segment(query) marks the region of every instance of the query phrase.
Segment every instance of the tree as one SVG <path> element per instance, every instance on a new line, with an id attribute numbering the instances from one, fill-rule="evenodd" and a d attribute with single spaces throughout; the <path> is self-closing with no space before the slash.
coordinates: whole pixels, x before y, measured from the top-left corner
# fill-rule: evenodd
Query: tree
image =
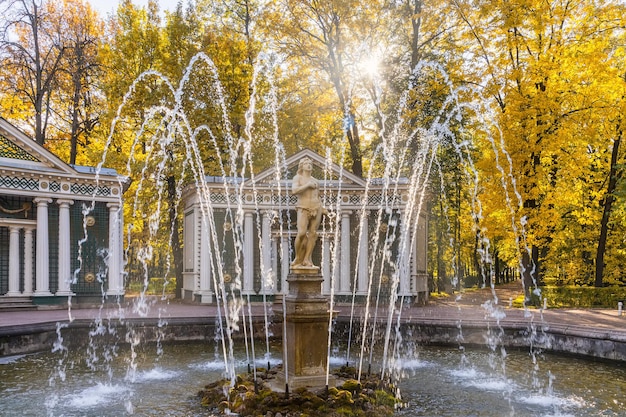
<path id="1" fill-rule="evenodd" d="M 0 44 L 2 64 L 2 73 L 8 89 L 5 93 L 15 95 L 28 104 L 33 118 L 32 127 L 35 140 L 43 145 L 46 139 L 46 132 L 51 114 L 51 102 L 56 89 L 62 60 L 66 51 L 63 34 L 55 30 L 53 23 L 60 20 L 53 2 L 44 3 L 39 0 L 4 0 L 0 6 L 5 17 Z"/>
<path id="2" fill-rule="evenodd" d="M 323 2 L 304 0 L 284 0 L 279 4 L 268 26 L 279 32 L 278 43 L 286 56 L 296 57 L 308 65 L 325 73 L 328 80 L 319 80 L 320 84 L 329 81 L 335 93 L 338 109 L 342 116 L 344 132 L 348 142 L 353 174 L 363 176 L 363 152 L 359 127 L 360 120 L 357 110 L 361 103 L 359 98 L 354 95 L 354 87 L 359 69 L 363 62 L 373 51 L 382 7 L 375 1 L 365 3 L 354 1 L 333 1 Z"/>
<path id="3" fill-rule="evenodd" d="M 466 65 L 460 75 L 466 82 L 480 86 L 484 94 L 490 95 L 500 110 L 498 118 L 505 146 L 495 150 L 504 162 L 508 156 L 512 164 L 500 173 L 493 162 L 491 170 L 519 192 L 521 201 L 509 200 L 513 206 L 517 230 L 523 232 L 519 239 L 526 290 L 539 283 L 544 272 L 553 276 L 559 268 L 555 255 L 564 253 L 558 245 L 573 243 L 565 238 L 565 233 L 574 230 L 563 221 L 569 219 L 580 222 L 578 227 L 584 234 L 587 221 L 600 220 L 598 199 L 579 199 L 578 191 L 587 190 L 595 197 L 591 189 L 595 178 L 587 149 L 605 149 L 606 138 L 599 134 L 602 121 L 609 110 L 607 103 L 608 94 L 615 86 L 615 79 L 605 63 L 612 61 L 614 49 L 610 47 L 623 24 L 623 6 L 610 2 L 542 2 L 528 0 L 512 4 L 508 2 L 484 2 L 474 3 L 455 1 L 456 11 L 465 23 L 462 35 L 469 47 L 463 56 L 473 61 L 480 60 L 484 65 Z M 509 170 L 517 174 L 516 182 L 512 182 L 507 174 Z M 563 214 L 585 212 L 583 216 L 568 216 Z M 581 247 L 571 253 L 583 253 L 588 250 Z"/>
<path id="4" fill-rule="evenodd" d="M 623 132 L 620 119 L 617 124 L 616 129 L 616 136 L 613 142 L 609 172 L 609 179 L 605 197 L 604 197 L 602 217 L 600 225 L 600 231 L 596 255 L 596 264 L 595 279 L 594 283 L 596 287 L 602 287 L 604 283 L 603 280 L 603 275 L 605 264 L 604 260 L 610 215 L 611 215 L 613 203 L 615 199 L 614 195 L 619 177 L 622 173 L 617 169 L 619 153 Z"/>
<path id="5" fill-rule="evenodd" d="M 98 99 L 99 93 L 95 84 L 103 71 L 99 58 L 100 42 L 100 35 L 103 31 L 103 24 L 90 6 L 82 0 L 64 0 L 61 12 L 63 18 L 60 29 L 64 34 L 66 48 L 60 72 L 59 92 L 60 96 L 58 107 L 66 111 L 57 113 L 70 125 L 69 133 L 70 149 L 69 164 L 76 164 L 79 144 L 84 147 L 89 144 L 89 137 L 99 123 L 102 111 L 100 107 L 105 105 Z"/>
<path id="6" fill-rule="evenodd" d="M 248 65 L 254 65 L 260 46 L 255 24 L 262 14 L 262 8 L 259 0 L 224 0 L 217 2 L 206 0 L 199 0 L 197 8 L 202 15 L 202 10 L 212 10 L 212 12 L 204 12 L 211 15 L 211 20 L 215 27 L 223 27 L 235 37 L 242 38 L 245 42 L 247 48 L 246 59 Z"/>
<path id="7" fill-rule="evenodd" d="M 131 0 L 123 0 L 118 7 L 116 16 L 108 21 L 107 40 L 101 53 L 103 62 L 107 70 L 103 79 L 103 89 L 108 98 L 109 116 L 112 119 L 129 88 L 141 75 L 149 71 L 161 69 L 164 57 L 164 42 L 157 2 L 151 0 L 146 8 L 140 8 L 134 5 Z M 157 103 L 156 94 L 158 87 L 155 83 L 144 83 L 134 95 L 135 102 L 125 107 L 134 113 L 133 116 L 137 122 L 143 121 L 144 110 L 148 105 Z"/>

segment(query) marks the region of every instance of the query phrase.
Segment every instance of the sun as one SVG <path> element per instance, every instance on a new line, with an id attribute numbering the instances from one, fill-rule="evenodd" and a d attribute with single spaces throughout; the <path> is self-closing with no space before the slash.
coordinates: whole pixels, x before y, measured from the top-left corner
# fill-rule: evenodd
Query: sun
<path id="1" fill-rule="evenodd" d="M 362 59 L 359 64 L 359 69 L 362 73 L 364 75 L 370 78 L 377 78 L 379 74 L 380 67 L 382 62 L 382 58 L 381 54 L 377 52 L 372 51 Z"/>

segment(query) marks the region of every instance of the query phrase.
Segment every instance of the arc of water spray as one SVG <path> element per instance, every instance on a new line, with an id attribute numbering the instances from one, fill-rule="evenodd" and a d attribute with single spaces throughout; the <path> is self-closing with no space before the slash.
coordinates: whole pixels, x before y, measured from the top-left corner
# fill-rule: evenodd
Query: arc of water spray
<path id="1" fill-rule="evenodd" d="M 281 172 L 287 173 L 286 159 L 285 150 L 279 139 L 279 127 L 277 115 L 278 103 L 278 98 L 276 92 L 274 73 L 273 71 L 268 71 L 268 82 L 270 86 L 269 101 L 272 110 L 272 129 L 273 127 L 272 141 L 274 148 L 274 158 L 276 195 L 278 196 L 278 218 L 282 220 L 279 222 L 280 250 L 280 254 L 291 253 L 283 247 L 284 243 L 282 237 L 284 232 L 282 218 L 282 214 L 285 209 L 283 206 L 281 180 Z M 287 349 L 289 341 L 287 339 L 287 328 L 286 289 L 282 286 L 286 283 L 281 280 L 281 290 L 283 294 L 282 301 L 283 325 L 283 363 L 285 383 L 285 393 L 289 396 L 289 371 Z M 287 206 L 290 198 L 289 188 L 285 186 L 285 199 Z M 288 222 L 290 222 L 290 211 L 287 209 Z M 281 274 L 286 273 L 281 270 Z M 288 258 L 287 264 L 290 264 Z M 276 276 L 277 281 L 279 276 Z"/>
<path id="2" fill-rule="evenodd" d="M 361 241 L 364 236 L 364 227 L 366 215 L 367 197 L 369 194 L 374 163 L 369 165 L 367 179 L 364 194 L 365 197 L 362 199 L 359 218 L 359 243 L 355 262 L 356 266 L 360 264 L 362 246 Z M 352 340 L 352 333 L 355 310 L 357 289 L 357 284 L 359 280 L 364 280 L 368 276 L 360 276 L 363 271 L 359 268 L 358 271 L 354 276 L 350 312 L 350 316 L 346 354 L 346 366 L 349 366 Z M 377 115 L 380 120 L 380 128 L 378 135 L 384 143 L 386 139 L 386 123 L 387 117 L 381 109 L 381 87 L 378 77 L 373 77 L 373 85 L 374 105 Z M 380 146 L 377 145 L 372 158 L 374 161 L 379 153 Z M 406 101 L 407 93 L 404 93 L 401 101 Z M 366 54 L 369 49 L 364 45 Z M 370 250 L 366 245 L 365 251 Z M 360 377 L 360 368 L 359 370 L 359 379 Z"/>
<path id="3" fill-rule="evenodd" d="M 242 142 L 243 154 L 242 159 L 248 162 L 250 181 L 252 185 L 253 199 L 255 208 L 257 229 L 257 237 L 261 243 L 259 248 L 260 252 L 261 284 L 261 288 L 263 299 L 263 310 L 265 330 L 266 356 L 269 368 L 270 351 L 269 334 L 270 334 L 267 301 L 267 289 L 269 285 L 274 283 L 274 272 L 269 265 L 266 265 L 266 260 L 264 254 L 272 248 L 265 248 L 265 243 L 262 238 L 262 228 L 263 230 L 261 211 L 259 207 L 258 193 L 252 161 L 252 144 L 254 140 L 254 136 L 252 132 L 257 101 L 259 72 L 262 67 L 259 64 L 263 62 L 267 65 L 271 67 L 273 64 L 271 56 L 261 53 L 257 59 L 257 62 L 254 68 L 251 86 L 250 104 L 245 113 L 245 122 L 244 132 L 246 139 Z M 268 80 L 270 87 L 270 101 L 273 107 L 277 107 L 277 98 L 275 92 L 275 87 L 272 68 L 267 70 Z M 278 123 L 274 113 L 273 124 L 274 133 L 273 136 L 274 142 L 278 142 Z M 280 195 L 280 173 L 277 168 L 276 173 L 278 177 L 278 191 Z M 240 194 L 243 194 L 243 181 L 240 186 Z M 270 228 L 271 224 L 272 219 L 270 219 Z"/>
<path id="4" fill-rule="evenodd" d="M 327 347 L 326 374 L 326 388 L 329 384 L 330 370 L 330 358 L 332 342 L 334 298 L 337 270 L 339 263 L 337 252 L 339 233 L 334 233 L 335 238 L 334 247 L 334 251 L 332 266 L 330 276 L 330 298 Z M 331 171 L 330 166 L 332 159 L 330 147 L 326 149 L 326 154 L 324 172 L 325 176 Z M 342 151 L 340 151 L 341 158 L 341 162 L 339 165 L 339 179 L 338 183 L 341 184 L 341 179 L 343 176 L 343 167 L 345 151 L 345 140 L 342 144 Z M 341 201 L 341 187 L 340 185 L 337 191 L 335 212 L 339 214 Z M 335 230 L 339 230 L 340 216 L 335 216 Z M 323 193 L 326 198 L 326 186 Z M 324 184 L 328 182 L 326 177 L 325 179 Z M 346 233 L 348 231 L 342 231 L 342 233 Z M 341 254 L 342 258 L 346 254 Z"/>
<path id="5" fill-rule="evenodd" d="M 391 132 L 390 136 L 386 136 L 386 128 L 385 117 L 380 110 L 380 106 L 377 100 L 375 104 L 378 113 L 382 120 L 380 133 L 381 143 L 376 149 L 374 155 L 381 154 L 381 156 L 387 160 L 385 164 L 383 195 L 385 195 L 390 186 L 391 168 L 394 165 L 392 159 L 395 155 L 396 142 L 402 137 L 401 133 L 401 128 L 404 121 L 403 113 L 406 108 L 406 106 L 416 70 L 409 81 L 409 88 L 406 89 L 401 96 L 397 110 L 397 120 Z M 370 313 L 369 313 L 371 298 L 371 294 L 373 277 L 370 275 L 368 283 L 365 315 L 364 313 L 363 332 L 364 337 L 362 340 L 358 375 L 359 381 L 362 373 L 362 365 L 365 343 L 365 335 Z M 374 322 L 372 330 L 372 345 L 370 348 L 370 366 L 372 361 L 373 345 L 375 338 L 375 325 L 377 320 L 378 306 L 378 301 L 380 298 L 380 281 L 381 277 L 379 275 L 379 284 L 377 292 Z M 416 134 L 414 131 L 409 137 L 402 153 L 401 161 L 404 160 L 409 144 L 414 138 Z M 396 194 L 400 176 L 402 162 L 399 162 L 394 187 L 394 194 Z M 377 222 L 377 230 L 381 229 L 380 228 L 382 217 L 382 208 L 378 211 Z M 367 175 L 368 180 L 367 185 L 368 187 L 372 177 L 372 169 L 373 165 L 371 165 Z M 380 235 L 376 234 L 372 246 L 374 248 L 378 246 L 379 236 Z M 371 258 L 369 271 L 374 271 L 375 257 Z M 364 206 L 362 209 L 362 218 L 364 215 Z M 359 252 L 356 256 L 360 256 Z"/>
<path id="6" fill-rule="evenodd" d="M 393 315 L 398 296 L 397 288 L 401 279 L 410 276 L 409 269 L 411 249 L 415 247 L 417 229 L 424 202 L 427 187 L 433 162 L 436 156 L 437 142 L 431 136 L 425 136 L 426 144 L 423 148 L 422 154 L 418 160 L 422 162 L 417 164 L 419 169 L 414 170 L 410 183 L 414 185 L 410 189 L 408 199 L 401 222 L 400 243 L 398 251 L 399 255 L 396 263 L 397 267 L 393 278 L 388 312 L 381 378 L 383 378 L 387 367 L 389 345 L 391 341 L 391 331 L 394 320 Z M 395 330 L 396 339 L 394 349 L 394 354 L 390 356 L 392 360 L 398 358 L 400 341 L 396 340 L 401 337 L 400 327 L 404 299 L 402 295 L 397 311 Z"/>

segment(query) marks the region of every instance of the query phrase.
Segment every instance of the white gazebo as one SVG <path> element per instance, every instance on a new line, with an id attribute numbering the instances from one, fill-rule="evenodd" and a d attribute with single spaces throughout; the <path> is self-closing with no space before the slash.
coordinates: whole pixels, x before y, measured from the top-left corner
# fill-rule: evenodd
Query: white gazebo
<path id="1" fill-rule="evenodd" d="M 68 165 L 4 119 L 0 118 L 0 304 L 10 305 L 18 300 L 23 304 L 56 304 L 66 302 L 68 296 L 76 296 L 75 302 L 102 296 L 103 289 L 106 296 L 124 296 L 122 249 L 122 204 L 123 182 L 114 170 L 102 169 L 98 172 L 93 168 Z"/>
<path id="2" fill-rule="evenodd" d="M 404 179 L 389 181 L 378 179 L 364 180 L 307 148 L 287 158 L 280 168 L 271 168 L 250 179 L 207 177 L 204 184 L 188 186 L 183 192 L 184 212 L 184 251 L 183 298 L 209 304 L 226 289 L 226 294 L 241 295 L 255 300 L 287 293 L 287 277 L 293 254 L 297 197 L 291 194 L 291 181 L 301 158 L 308 157 L 314 164 L 313 176 L 318 179 L 324 207 L 330 211 L 319 231 L 319 241 L 313 256 L 314 263 L 321 266 L 324 294 L 334 294 L 339 301 L 364 300 L 368 293 L 381 291 L 388 295 L 394 290 L 408 302 L 424 303 L 428 298 L 427 261 L 427 216 L 424 210 L 416 210 L 417 204 L 413 204 L 408 181 Z"/>

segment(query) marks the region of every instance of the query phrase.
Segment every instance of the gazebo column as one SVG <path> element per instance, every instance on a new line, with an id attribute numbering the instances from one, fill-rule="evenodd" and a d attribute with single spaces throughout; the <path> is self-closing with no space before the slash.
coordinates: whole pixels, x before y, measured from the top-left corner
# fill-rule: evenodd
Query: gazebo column
<path id="1" fill-rule="evenodd" d="M 30 227 L 25 227 L 24 230 L 24 282 L 23 295 L 27 296 L 31 296 L 33 292 L 33 229 Z"/>
<path id="2" fill-rule="evenodd" d="M 350 293 L 350 260 L 350 219 L 351 211 L 342 211 L 341 216 L 341 223 L 340 260 L 339 258 L 340 266 L 340 284 L 337 293 L 346 294 Z"/>
<path id="3" fill-rule="evenodd" d="M 200 215 L 202 219 L 200 229 L 201 233 L 200 240 L 200 260 L 198 263 L 200 269 L 199 272 L 199 285 L 200 303 L 212 303 L 213 301 L 211 288 L 212 270 L 211 272 L 212 264 L 212 258 L 209 243 L 209 228 L 207 216 Z"/>
<path id="4" fill-rule="evenodd" d="M 409 230 L 406 237 L 408 241 L 404 246 L 403 250 L 405 254 L 402 254 L 401 259 L 403 259 L 410 264 L 406 266 L 401 266 L 398 271 L 400 275 L 399 278 L 399 295 L 404 296 L 410 295 L 410 289 L 411 269 L 411 265 L 412 255 L 414 251 L 411 250 L 411 243 L 413 239 L 413 234 L 412 230 Z"/>
<path id="5" fill-rule="evenodd" d="M 369 277 L 368 265 L 369 263 L 369 230 L 368 213 L 365 214 L 362 219 L 362 226 L 359 239 L 359 259 L 357 269 L 358 273 L 357 282 L 357 294 L 367 294 Z"/>
<path id="6" fill-rule="evenodd" d="M 5 296 L 17 296 L 21 295 L 19 286 L 20 272 L 20 261 L 19 240 L 21 227 L 17 226 L 9 226 L 9 252 L 8 291 Z"/>
<path id="7" fill-rule="evenodd" d="M 109 244 L 108 267 L 108 284 L 107 295 L 116 296 L 120 296 L 124 294 L 124 290 L 121 261 L 123 256 L 122 239 L 122 209 L 119 203 L 115 202 L 106 204 L 109 209 Z"/>
<path id="8" fill-rule="evenodd" d="M 411 246 L 410 265 L 410 285 L 413 295 L 417 295 L 418 291 L 417 278 L 417 254 L 418 244 L 417 237 Z M 418 231 L 418 237 L 419 235 L 419 229 Z"/>
<path id="9" fill-rule="evenodd" d="M 261 283 L 263 291 L 267 294 L 271 293 L 274 288 L 274 274 L 271 263 L 271 229 L 272 211 L 265 211 L 262 213 L 261 236 Z"/>
<path id="10" fill-rule="evenodd" d="M 36 288 L 33 296 L 53 296 L 49 289 L 49 246 L 48 223 L 48 205 L 52 203 L 52 199 L 46 198 L 37 198 L 32 201 L 37 205 L 37 219 L 36 242 Z"/>
<path id="11" fill-rule="evenodd" d="M 244 263 L 243 268 L 243 294 L 254 294 L 254 284 L 253 280 L 254 276 L 254 225 L 253 212 L 246 212 L 244 216 L 244 238 L 243 259 Z"/>
<path id="12" fill-rule="evenodd" d="M 70 205 L 73 204 L 73 200 L 60 199 L 56 201 L 59 206 L 59 215 L 58 256 L 58 289 L 56 293 L 57 296 L 67 296 L 73 294 L 70 288 L 71 280 L 72 282 L 71 263 L 70 218 Z"/>
<path id="13" fill-rule="evenodd" d="M 278 282 L 280 278 L 277 274 L 278 272 L 278 253 L 279 239 L 275 238 L 271 238 L 271 265 L 273 273 L 274 282 L 273 287 L 273 292 L 278 295 Z"/>
<path id="14" fill-rule="evenodd" d="M 323 236 L 322 241 L 322 265 L 323 287 L 323 294 L 330 294 L 331 290 L 331 267 L 330 244 L 330 238 L 327 236 Z"/>
<path id="15" fill-rule="evenodd" d="M 288 294 L 289 290 L 287 279 L 289 272 L 290 266 L 289 241 L 289 236 L 282 236 L 281 239 L 281 294 Z"/>
<path id="16" fill-rule="evenodd" d="M 425 302 L 428 295 L 428 282 L 426 273 L 427 271 L 427 258 L 428 236 L 428 217 L 424 215 L 418 218 L 416 242 L 413 248 L 414 252 L 414 277 L 415 275 L 413 291 L 417 294 L 422 293 Z"/>

